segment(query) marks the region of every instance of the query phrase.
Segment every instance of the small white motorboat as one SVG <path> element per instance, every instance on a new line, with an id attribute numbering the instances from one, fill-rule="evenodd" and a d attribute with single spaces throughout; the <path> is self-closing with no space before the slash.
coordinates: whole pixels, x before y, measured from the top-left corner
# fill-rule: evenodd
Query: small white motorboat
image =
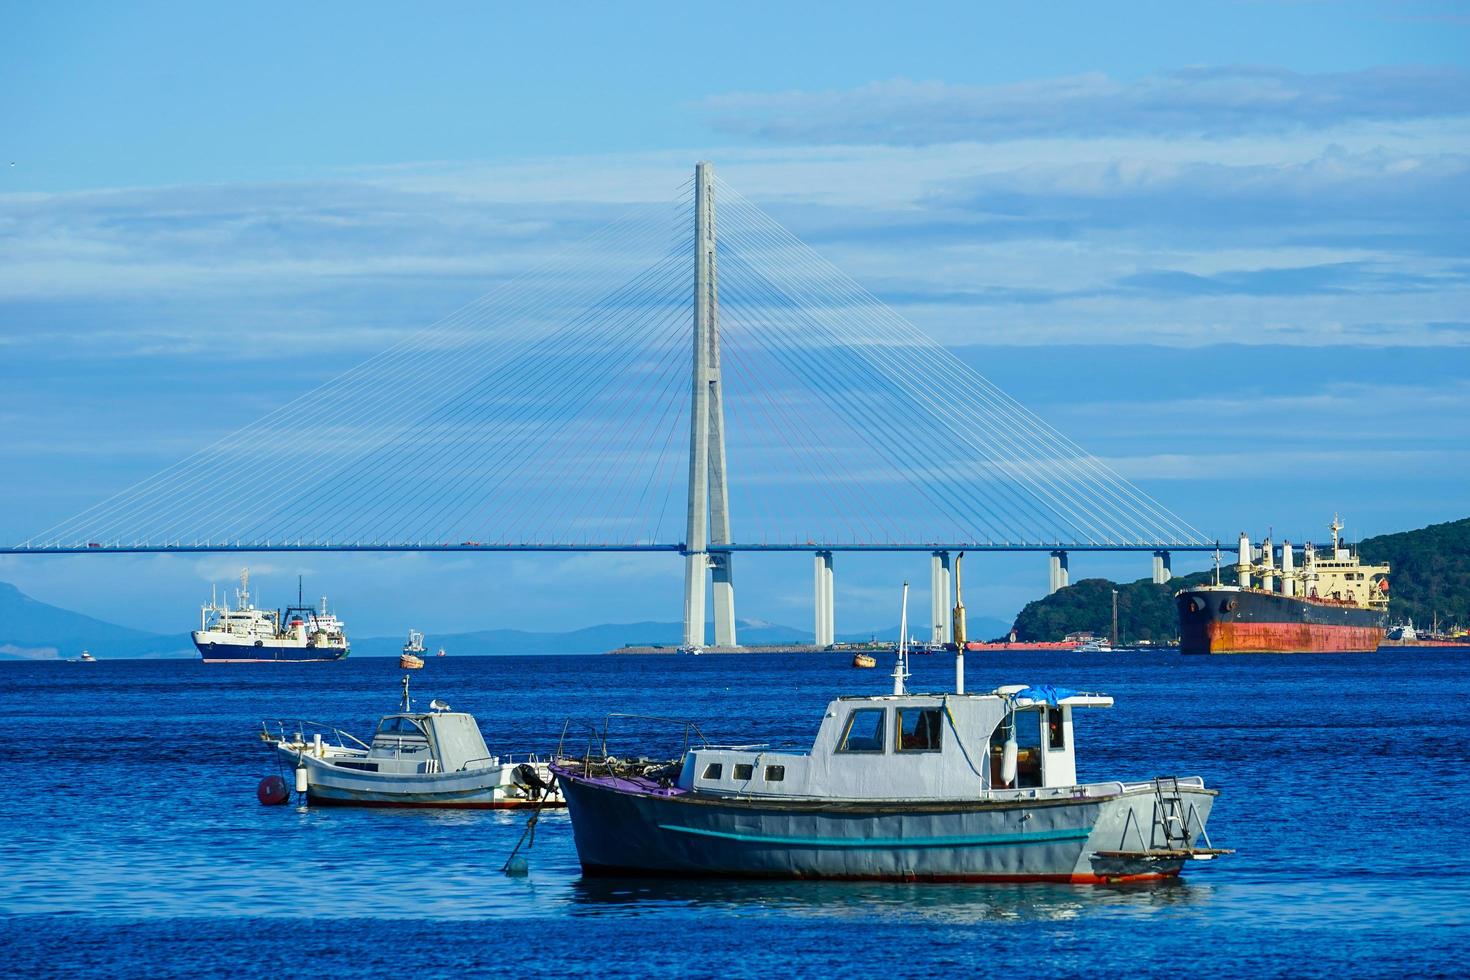
<path id="1" fill-rule="evenodd" d="M 79 657 L 71 659 L 69 662 L 78 663 L 93 663 L 98 662 L 96 658 L 87 651 L 83 650 Z"/>
<path id="2" fill-rule="evenodd" d="M 434 699 L 428 712 L 414 712 L 409 696 L 409 678 L 405 675 L 400 709 L 382 717 L 369 744 L 335 728 L 312 722 L 264 722 L 260 737 L 295 769 L 295 789 L 312 804 L 500 809 L 565 805 L 546 764 L 534 756 L 517 759 L 492 755 L 473 716 Z"/>

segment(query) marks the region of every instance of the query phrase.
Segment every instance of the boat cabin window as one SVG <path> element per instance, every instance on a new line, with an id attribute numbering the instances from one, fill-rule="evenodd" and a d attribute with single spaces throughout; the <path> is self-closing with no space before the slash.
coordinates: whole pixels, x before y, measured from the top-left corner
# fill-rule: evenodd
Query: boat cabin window
<path id="1" fill-rule="evenodd" d="M 765 767 L 765 780 L 771 782 L 780 781 L 784 781 L 785 765 L 769 765 Z"/>
<path id="2" fill-rule="evenodd" d="M 739 780 L 750 780 L 753 776 L 753 764 L 736 764 L 734 767 L 734 779 Z"/>
<path id="3" fill-rule="evenodd" d="M 883 749 L 884 723 L 885 708 L 863 708 L 853 710 L 849 716 L 846 729 L 838 747 L 838 752 L 872 752 L 881 753 Z"/>
<path id="4" fill-rule="evenodd" d="M 897 725 L 897 750 L 901 752 L 936 752 L 941 750 L 942 716 L 942 709 L 938 708 L 899 708 L 898 712 Z"/>
<path id="5" fill-rule="evenodd" d="M 1048 732 L 1048 748 L 1053 750 L 1065 749 L 1065 732 L 1063 722 L 1063 710 L 1059 707 L 1047 707 L 1046 712 L 1046 720 Z"/>
<path id="6" fill-rule="evenodd" d="M 723 767 L 721 763 L 709 763 L 705 769 L 702 778 L 709 780 L 718 780 L 722 778 Z"/>
<path id="7" fill-rule="evenodd" d="M 413 720 L 405 717 L 396 716 L 383 719 L 376 734 L 385 734 L 423 736 L 423 732 Z"/>

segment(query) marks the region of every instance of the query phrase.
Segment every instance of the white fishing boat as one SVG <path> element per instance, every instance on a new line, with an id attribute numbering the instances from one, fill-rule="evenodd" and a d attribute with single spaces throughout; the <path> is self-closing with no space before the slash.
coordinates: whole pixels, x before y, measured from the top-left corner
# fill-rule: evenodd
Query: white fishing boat
<path id="1" fill-rule="evenodd" d="M 319 607 L 304 605 L 301 592 L 301 580 L 298 576 L 298 602 L 284 611 L 258 608 L 253 604 L 249 587 L 249 568 L 244 568 L 241 574 L 234 607 L 212 595 L 210 603 L 201 608 L 200 629 L 191 633 L 195 645 L 205 663 L 312 662 L 332 662 L 348 657 L 350 650 L 344 625 L 328 608 L 326 597 L 322 597 Z"/>
<path id="2" fill-rule="evenodd" d="M 98 662 L 96 658 L 86 650 L 83 650 L 79 657 L 71 659 L 69 662 L 78 663 L 94 663 Z"/>
<path id="3" fill-rule="evenodd" d="M 945 693 L 909 694 L 907 644 L 900 644 L 891 695 L 838 698 L 828 703 L 808 751 L 779 750 L 760 745 L 718 746 L 705 743 L 696 726 L 685 725 L 685 750 L 679 758 L 652 762 L 637 751 L 609 755 L 607 730 L 580 758 L 560 753 L 552 769 L 566 798 L 583 874 L 961 881 L 1054 881 L 1088 885 L 1154 880 L 1178 875 L 1185 864 L 1229 852 L 1212 846 L 1204 828 L 1218 792 L 1196 777 L 1162 777 L 1141 781 L 1077 781 L 1075 711 L 1111 706 L 1112 697 L 1045 686 L 1010 685 L 977 694 L 964 691 L 964 607 L 959 601 L 954 610 L 957 689 Z M 958 598 L 960 563 L 954 563 Z"/>
<path id="4" fill-rule="evenodd" d="M 414 712 L 409 695 L 409 678 L 405 675 L 400 710 L 384 715 L 368 743 L 334 727 L 312 722 L 265 722 L 260 737 L 295 771 L 294 788 L 312 804 L 393 807 L 429 807 L 495 809 L 564 805 L 546 763 L 531 755 L 519 759 L 492 755 L 472 714 L 454 711 L 441 700 L 432 700 L 429 712 Z"/>

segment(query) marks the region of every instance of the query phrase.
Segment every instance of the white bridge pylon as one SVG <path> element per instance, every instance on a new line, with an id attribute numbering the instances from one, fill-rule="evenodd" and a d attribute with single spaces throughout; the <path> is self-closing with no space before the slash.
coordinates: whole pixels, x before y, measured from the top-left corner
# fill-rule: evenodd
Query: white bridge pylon
<path id="1" fill-rule="evenodd" d="M 724 415 L 721 379 L 717 253 L 713 164 L 700 161 L 695 171 L 695 247 L 693 369 L 690 427 L 690 472 L 688 484 L 683 642 L 686 649 L 705 646 L 707 574 L 711 578 L 716 647 L 737 646 L 732 556 L 727 552 L 710 555 L 708 544 L 732 544 L 728 503 Z"/>

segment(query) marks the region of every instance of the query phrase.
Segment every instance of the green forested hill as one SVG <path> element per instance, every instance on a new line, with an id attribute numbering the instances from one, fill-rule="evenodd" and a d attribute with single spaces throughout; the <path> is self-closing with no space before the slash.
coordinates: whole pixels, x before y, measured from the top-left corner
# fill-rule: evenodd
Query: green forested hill
<path id="1" fill-rule="evenodd" d="M 1470 625 L 1470 518 L 1416 530 L 1367 538 L 1360 543 L 1359 552 L 1363 561 L 1390 563 L 1390 617 L 1394 620 L 1413 619 L 1416 625 L 1428 628 L 1436 612 L 1442 627 L 1451 624 Z"/>
<path id="2" fill-rule="evenodd" d="M 1358 547 L 1364 561 L 1389 562 L 1391 590 L 1390 617 L 1394 621 L 1412 617 L 1417 625 L 1428 626 L 1437 611 L 1441 625 L 1453 623 L 1470 624 L 1470 518 L 1411 531 L 1366 538 Z M 1048 597 L 1027 604 L 1014 623 L 1018 639 L 1025 641 L 1057 640 L 1069 632 L 1088 630 L 1105 637 L 1111 628 L 1111 590 L 1119 589 L 1119 631 L 1122 642 L 1173 640 L 1177 634 L 1177 615 L 1171 597 L 1179 588 L 1212 580 L 1213 571 L 1177 578 L 1163 586 L 1153 584 L 1150 578 L 1119 585 L 1104 579 L 1084 579 Z"/>
<path id="3" fill-rule="evenodd" d="M 1177 635 L 1177 616 L 1172 597 L 1178 589 L 1213 578 L 1213 571 L 1176 578 L 1164 585 L 1156 585 L 1148 578 L 1129 583 L 1115 583 L 1101 578 L 1083 579 L 1045 598 L 1028 603 L 1017 617 L 1014 628 L 1020 641 L 1058 640 L 1070 632 L 1087 630 L 1105 638 L 1111 631 L 1111 591 L 1118 588 L 1119 639 L 1126 644 L 1146 640 L 1153 642 L 1172 642 Z"/>

